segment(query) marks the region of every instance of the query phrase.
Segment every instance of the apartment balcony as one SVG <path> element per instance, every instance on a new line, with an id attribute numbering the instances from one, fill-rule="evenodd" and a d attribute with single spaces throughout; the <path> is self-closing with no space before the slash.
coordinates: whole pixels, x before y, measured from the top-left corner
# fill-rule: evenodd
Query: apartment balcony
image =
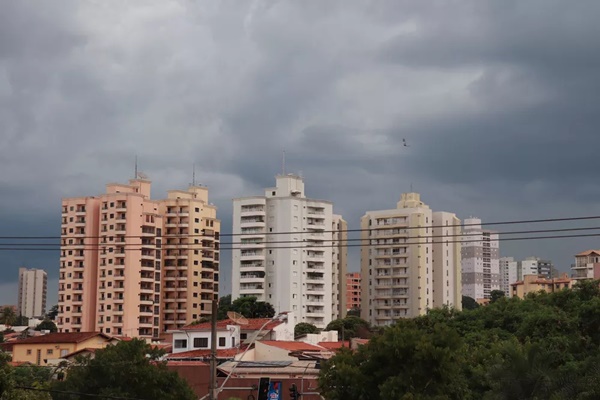
<path id="1" fill-rule="evenodd" d="M 239 245 L 239 247 L 242 249 L 264 249 L 266 245 L 266 243 L 262 242 L 244 242 Z"/>
<path id="2" fill-rule="evenodd" d="M 320 308 L 312 309 L 308 307 L 307 307 L 306 314 L 307 317 L 320 318 L 324 318 L 325 316 L 325 312 L 323 308 L 319 309 Z"/>
<path id="3" fill-rule="evenodd" d="M 309 262 L 319 262 L 319 261 L 323 262 L 325 258 L 323 253 L 308 252 L 306 256 L 306 261 Z"/>
<path id="4" fill-rule="evenodd" d="M 306 301 L 306 305 L 312 306 L 310 305 L 317 306 L 323 306 L 324 304 L 324 298 L 323 296 L 319 297 L 315 296 L 316 297 L 311 297 L 309 296 Z"/>
<path id="5" fill-rule="evenodd" d="M 323 295 L 325 291 L 324 286 L 325 285 L 318 285 L 312 284 L 314 285 L 307 285 L 306 288 L 305 293 L 308 295 Z"/>
<path id="6" fill-rule="evenodd" d="M 245 219 L 240 220 L 240 227 L 242 228 L 255 227 L 264 227 L 265 223 L 265 220 L 260 218 L 249 218 Z"/>
<path id="7" fill-rule="evenodd" d="M 255 209 L 245 209 L 247 210 L 242 209 L 240 213 L 241 218 L 256 217 L 262 217 L 263 221 L 265 216 L 266 218 L 266 212 L 264 208 L 261 209 L 259 208 Z"/>
<path id="8" fill-rule="evenodd" d="M 261 252 L 256 252 L 242 251 L 240 255 L 240 259 L 241 261 L 254 260 L 261 260 L 265 257 L 263 253 Z"/>
<path id="9" fill-rule="evenodd" d="M 264 275 L 256 274 L 242 274 L 240 277 L 240 283 L 243 284 L 249 284 L 253 283 L 258 284 L 263 284 L 265 283 L 265 279 Z"/>

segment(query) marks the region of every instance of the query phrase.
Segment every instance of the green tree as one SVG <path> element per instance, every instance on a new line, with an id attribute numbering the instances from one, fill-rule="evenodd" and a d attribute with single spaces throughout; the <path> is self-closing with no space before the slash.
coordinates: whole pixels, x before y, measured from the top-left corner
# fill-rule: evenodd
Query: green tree
<path id="1" fill-rule="evenodd" d="M 498 290 L 494 290 L 490 292 L 490 303 L 493 303 L 501 299 L 505 298 L 505 294 L 504 291 Z"/>
<path id="2" fill-rule="evenodd" d="M 192 400 L 197 398 L 187 383 L 174 372 L 167 369 L 166 363 L 158 360 L 164 355 L 164 351 L 153 348 L 142 340 L 135 339 L 127 342 L 120 342 L 116 345 L 97 350 L 93 359 L 88 357 L 78 357 L 75 366 L 68 368 L 65 381 L 56 382 L 54 386 L 56 390 L 86 393 L 102 396 L 114 396 L 150 399 L 179 400 Z M 56 393 L 53 400 L 65 400 L 72 399 L 72 395 Z"/>
<path id="3" fill-rule="evenodd" d="M 231 306 L 232 302 L 231 299 L 231 295 L 227 295 L 225 296 L 224 296 L 219 299 L 217 315 L 217 319 L 220 320 L 228 319 L 227 312 L 231 311 Z"/>
<path id="4" fill-rule="evenodd" d="M 237 312 L 248 318 L 271 318 L 275 315 L 275 311 L 272 305 L 266 302 L 258 301 L 256 297 L 251 296 L 249 297 L 243 297 L 239 298 L 232 302 L 229 310 Z"/>
<path id="5" fill-rule="evenodd" d="M 21 315 L 20 315 L 15 318 L 14 326 L 28 326 L 29 322 L 29 318 Z"/>
<path id="6" fill-rule="evenodd" d="M 360 317 L 361 312 L 360 308 L 353 308 L 348 311 L 346 316 L 351 316 Z"/>
<path id="7" fill-rule="evenodd" d="M 479 308 L 480 306 L 476 301 L 476 300 L 470 297 L 466 296 L 462 296 L 462 306 L 463 310 L 473 310 Z"/>
<path id="8" fill-rule="evenodd" d="M 338 337 L 345 340 L 356 337 L 366 338 L 370 336 L 370 324 L 366 321 L 360 318 L 353 316 L 347 316 L 346 318 L 334 320 L 329 323 L 325 329 L 325 331 L 331 331 L 333 330 L 338 331 Z"/>
<path id="9" fill-rule="evenodd" d="M 301 336 L 307 334 L 311 334 L 318 333 L 319 329 L 314 325 L 309 323 L 307 323 L 302 322 L 297 324 L 296 325 L 294 329 L 294 336 L 296 337 Z"/>
<path id="10" fill-rule="evenodd" d="M 11 367 L 8 363 L 11 357 L 7 354 L 0 352 L 0 399 L 5 400 L 51 400 L 50 394 L 44 391 L 20 389 L 17 387 L 24 387 L 38 389 L 48 389 L 50 385 L 49 381 L 51 373 L 49 369 L 35 366 L 19 367 Z"/>
<path id="11" fill-rule="evenodd" d="M 46 315 L 45 318 L 54 321 L 58 315 L 59 311 L 59 309 L 58 305 L 53 305 Z"/>
<path id="12" fill-rule="evenodd" d="M 8 326 L 13 326 L 16 320 L 17 316 L 13 307 L 7 306 L 1 309 L 0 312 L 0 323 L 5 325 Z"/>
<path id="13" fill-rule="evenodd" d="M 58 331 L 56 324 L 53 321 L 48 319 L 44 319 L 41 323 L 36 326 L 35 329 L 36 331 L 47 330 L 48 330 L 53 333 Z"/>

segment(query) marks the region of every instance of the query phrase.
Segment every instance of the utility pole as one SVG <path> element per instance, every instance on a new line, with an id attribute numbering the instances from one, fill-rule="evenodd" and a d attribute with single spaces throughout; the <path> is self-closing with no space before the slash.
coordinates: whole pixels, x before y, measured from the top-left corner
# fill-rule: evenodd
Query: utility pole
<path id="1" fill-rule="evenodd" d="M 211 347 L 210 370 L 209 399 L 212 400 L 217 400 L 218 396 L 218 390 L 216 368 L 217 357 L 216 353 L 217 337 L 217 301 L 213 297 L 211 311 L 212 309 L 211 320 Z"/>

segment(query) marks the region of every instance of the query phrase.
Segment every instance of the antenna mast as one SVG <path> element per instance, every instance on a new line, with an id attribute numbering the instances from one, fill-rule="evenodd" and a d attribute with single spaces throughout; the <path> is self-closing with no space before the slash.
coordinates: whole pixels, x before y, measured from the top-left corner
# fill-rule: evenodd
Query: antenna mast
<path id="1" fill-rule="evenodd" d="M 192 186 L 196 186 L 195 170 L 195 163 L 193 163 L 193 173 Z"/>
<path id="2" fill-rule="evenodd" d="M 138 168 L 137 155 L 135 155 L 135 160 L 134 175 L 134 179 L 138 179 Z"/>
<path id="3" fill-rule="evenodd" d="M 285 150 L 283 150 L 282 155 L 282 173 L 284 176 L 286 172 L 285 167 Z"/>

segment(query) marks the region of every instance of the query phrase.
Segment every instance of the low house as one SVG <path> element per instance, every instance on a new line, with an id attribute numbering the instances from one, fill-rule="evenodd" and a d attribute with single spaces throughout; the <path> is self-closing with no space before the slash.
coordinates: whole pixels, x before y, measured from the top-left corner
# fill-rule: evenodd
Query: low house
<path id="1" fill-rule="evenodd" d="M 524 298 L 529 293 L 533 293 L 543 291 L 549 293 L 555 292 L 567 288 L 571 288 L 575 280 L 570 279 L 567 274 L 563 274 L 561 277 L 549 279 L 541 277 L 537 275 L 525 275 L 523 280 L 511 284 L 511 291 L 512 297 Z"/>
<path id="2" fill-rule="evenodd" d="M 105 347 L 115 342 L 112 338 L 100 332 L 82 332 L 76 333 L 53 333 L 41 336 L 36 336 L 13 342 L 12 345 L 12 360 L 15 362 L 29 362 L 36 365 L 47 365 L 49 360 L 61 359 L 73 352 L 83 349 L 97 349 Z"/>
<path id="3" fill-rule="evenodd" d="M 281 319 L 267 318 L 247 319 L 243 324 L 229 319 L 223 320 L 217 322 L 217 351 L 243 348 L 247 345 L 256 337 L 256 340 L 260 340 L 289 341 L 293 340 L 295 323 L 294 325 L 293 313 L 286 313 Z M 210 350 L 211 340 L 211 322 L 206 322 L 198 324 L 186 326 L 178 330 L 172 332 L 173 338 L 173 355 L 180 353 L 201 350 Z"/>

